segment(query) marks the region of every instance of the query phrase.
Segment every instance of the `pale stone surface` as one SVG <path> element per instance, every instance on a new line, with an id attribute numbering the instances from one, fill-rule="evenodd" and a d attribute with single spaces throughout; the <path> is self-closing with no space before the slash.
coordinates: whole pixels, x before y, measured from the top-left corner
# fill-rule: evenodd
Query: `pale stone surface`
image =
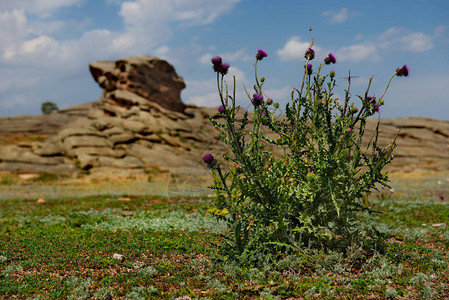
<path id="1" fill-rule="evenodd" d="M 104 98 L 108 98 L 118 103 L 123 107 L 129 107 L 138 103 L 145 104 L 145 100 L 153 102 L 158 104 L 162 107 L 172 111 L 184 112 L 186 107 L 180 99 L 181 90 L 186 87 L 182 78 L 178 76 L 172 65 L 165 61 L 155 57 L 143 56 L 135 56 L 118 60 L 114 62 L 96 62 L 90 64 L 90 69 L 93 77 L 104 90 Z M 124 92 L 132 93 L 134 97 L 123 96 Z"/>
<path id="2" fill-rule="evenodd" d="M 0 145 L 0 170 L 21 170 L 29 172 L 73 172 L 80 169 L 104 170 L 112 168 L 123 170 L 140 168 L 193 176 L 206 175 L 209 171 L 202 161 L 202 156 L 209 152 L 219 158 L 228 148 L 217 140 L 218 132 L 211 124 L 207 116 L 220 120 L 215 107 L 208 108 L 182 104 L 179 95 L 184 85 L 182 78 L 178 76 L 171 65 L 164 61 L 150 57 L 125 58 L 115 62 L 97 62 L 90 65 L 92 75 L 103 89 L 103 96 L 99 101 L 66 109 L 50 115 L 6 117 L 0 118 L 0 135 L 50 134 L 43 143 L 32 140 L 23 141 L 16 145 Z M 379 145 L 385 148 L 394 138 L 401 127 L 396 141 L 398 145 L 394 153 L 395 157 L 391 165 L 394 168 L 412 169 L 418 167 L 433 169 L 449 169 L 449 122 L 422 118 L 381 119 Z M 367 121 L 365 146 L 376 128 L 377 119 L 372 118 Z M 244 110 L 240 110 L 236 118 L 241 118 Z M 252 117 L 250 113 L 248 128 L 251 128 Z"/>
<path id="3" fill-rule="evenodd" d="M 112 258 L 117 260 L 122 261 L 125 259 L 124 255 L 116 253 L 114 253 L 112 257 Z"/>

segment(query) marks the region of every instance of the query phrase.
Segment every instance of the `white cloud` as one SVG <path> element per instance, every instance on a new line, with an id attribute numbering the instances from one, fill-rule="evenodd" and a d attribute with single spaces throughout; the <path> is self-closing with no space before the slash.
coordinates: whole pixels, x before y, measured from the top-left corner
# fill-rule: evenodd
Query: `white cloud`
<path id="1" fill-rule="evenodd" d="M 215 76 L 210 76 L 213 78 L 206 80 L 198 80 L 200 81 L 190 80 L 186 82 L 187 89 L 183 92 L 186 96 L 186 103 L 190 103 L 199 106 L 219 106 L 220 102 L 218 94 L 217 82 Z M 249 101 L 243 88 L 243 84 L 247 81 L 245 73 L 238 68 L 230 66 L 228 74 L 225 78 L 226 82 L 228 82 L 228 88 L 229 94 L 232 94 L 233 84 L 233 74 L 236 78 L 236 102 L 244 107 L 248 106 Z"/>
<path id="2" fill-rule="evenodd" d="M 215 56 L 209 53 L 207 53 L 203 55 L 197 60 L 201 63 L 199 64 L 206 65 L 210 65 L 211 63 L 211 59 Z"/>
<path id="3" fill-rule="evenodd" d="M 125 0 L 105 0 L 107 5 L 119 5 Z"/>
<path id="4" fill-rule="evenodd" d="M 31 30 L 27 25 L 27 19 L 23 10 L 18 10 L 16 9 L 9 12 L 0 12 L 0 33 L 1 37 L 0 42 L 0 54 L 3 55 L 5 54 L 1 53 L 7 50 L 5 49 L 9 49 L 28 36 Z"/>
<path id="5" fill-rule="evenodd" d="M 241 49 L 234 52 L 229 52 L 216 54 L 214 55 L 210 53 L 207 53 L 201 56 L 198 60 L 202 65 L 210 65 L 211 63 L 211 59 L 215 56 L 220 56 L 226 62 L 238 62 L 236 61 L 245 62 L 251 62 L 255 59 L 246 52 L 248 52 L 246 48 L 242 49 Z"/>
<path id="6" fill-rule="evenodd" d="M 381 57 L 380 57 L 378 49 L 374 45 L 370 44 L 357 44 L 349 46 L 340 48 L 336 53 L 337 59 L 340 61 L 348 61 L 352 62 L 369 61 L 379 61 Z"/>
<path id="7" fill-rule="evenodd" d="M 271 98 L 276 102 L 281 102 L 279 101 L 285 102 L 285 100 L 291 100 L 291 97 L 292 87 L 286 87 L 275 89 L 268 89 L 264 91 L 264 95 L 269 98 Z"/>
<path id="8" fill-rule="evenodd" d="M 56 38 L 54 34 L 69 26 L 80 26 L 82 31 L 90 20 L 78 21 L 78 25 L 69 20 L 47 19 L 57 10 L 65 7 L 82 5 L 87 0 L 18 0 L 4 1 L 0 0 L 0 66 L 0 76 L 3 80 L 0 89 L 0 106 L 16 110 L 20 107 L 29 109 L 31 103 L 37 105 L 48 97 L 49 91 L 43 92 L 44 87 L 54 88 L 59 98 L 73 90 L 68 83 L 66 87 L 63 83 L 82 79 L 89 83 L 88 66 L 91 61 L 113 59 L 133 55 L 155 55 L 168 60 L 184 73 L 197 71 L 192 67 L 192 56 L 196 57 L 200 52 L 194 43 L 180 48 L 186 53 L 181 53 L 180 49 L 172 49 L 165 44 L 172 39 L 172 27 L 179 26 L 207 25 L 214 21 L 221 15 L 229 11 L 239 0 L 169 0 L 159 1 L 151 0 L 119 1 L 111 0 L 108 4 L 120 5 L 119 22 L 121 16 L 125 25 L 122 31 L 113 31 L 101 28 L 83 32 L 79 38 L 65 40 Z M 243 51 L 233 53 L 233 59 L 244 59 Z M 85 98 L 84 92 L 78 92 L 81 98 Z M 95 83 L 88 88 L 96 89 Z"/>
<path id="9" fill-rule="evenodd" d="M 339 11 L 330 11 L 330 10 L 322 12 L 322 16 L 329 17 L 330 17 L 330 22 L 334 24 L 337 24 L 342 23 L 348 20 L 350 17 L 360 15 L 359 13 L 355 12 L 349 12 L 347 8 L 343 8 Z"/>
<path id="10" fill-rule="evenodd" d="M 361 43 L 343 47 L 336 52 L 337 58 L 341 61 L 346 61 L 355 62 L 366 61 L 375 62 L 381 59 L 380 53 L 387 51 L 404 51 L 417 53 L 426 51 L 433 48 L 433 44 L 432 37 L 423 33 L 417 32 L 411 32 L 410 30 L 403 28 L 393 27 L 380 34 L 376 43 L 371 42 Z M 444 29 L 436 29 L 439 33 Z"/>
<path id="11" fill-rule="evenodd" d="M 172 49 L 166 45 L 165 45 L 158 48 L 154 51 L 154 56 L 159 57 L 159 58 L 169 60 L 169 57 Z"/>
<path id="12" fill-rule="evenodd" d="M 447 32 L 447 26 L 443 25 L 441 25 L 436 28 L 435 27 L 434 34 L 435 38 L 440 38 L 445 36 Z"/>
<path id="13" fill-rule="evenodd" d="M 287 42 L 282 49 L 277 50 L 276 52 L 279 57 L 280 61 L 299 60 L 297 59 L 303 60 L 305 52 L 309 47 L 309 42 L 302 42 L 298 36 L 292 36 Z M 313 48 L 315 51 L 315 56 L 320 55 L 322 49 L 318 46 L 314 45 Z"/>
<path id="14" fill-rule="evenodd" d="M 423 52 L 429 50 L 433 48 L 433 43 L 431 37 L 425 34 L 421 33 L 411 33 L 402 37 L 400 40 L 402 44 L 401 50 L 415 52 Z"/>
<path id="15" fill-rule="evenodd" d="M 162 1 L 158 0 L 136 0 L 132 1 L 124 2 L 120 13 L 124 18 L 126 24 L 133 26 L 139 26 L 149 24 L 165 23 L 168 21 L 178 21 L 190 25 L 203 25 L 213 23 L 218 16 L 231 10 L 235 4 L 241 0 L 166 0 Z"/>
<path id="16" fill-rule="evenodd" d="M 0 1 L 0 11 L 9 11 L 15 9 L 23 10 L 28 14 L 36 15 L 37 16 L 43 18 L 49 17 L 55 11 L 63 7 L 79 6 L 86 0 L 13 0 L 9 1 Z"/>
<path id="17" fill-rule="evenodd" d="M 381 49 L 388 51 L 394 50 L 398 50 L 418 53 L 419 52 L 423 52 L 429 50 L 433 48 L 433 42 L 431 36 L 423 33 L 417 32 L 412 32 L 407 29 L 394 27 L 389 29 L 383 33 L 379 37 L 379 45 Z"/>

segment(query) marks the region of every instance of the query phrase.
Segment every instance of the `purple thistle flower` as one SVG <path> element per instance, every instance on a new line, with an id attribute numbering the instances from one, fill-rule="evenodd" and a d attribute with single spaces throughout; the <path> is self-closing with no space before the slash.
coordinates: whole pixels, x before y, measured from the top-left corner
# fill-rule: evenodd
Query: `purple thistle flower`
<path id="1" fill-rule="evenodd" d="M 312 65 L 310 64 L 306 64 L 308 65 L 304 65 L 304 68 L 308 69 L 307 70 L 307 74 L 310 75 L 311 75 L 313 70 L 312 69 Z"/>
<path id="2" fill-rule="evenodd" d="M 257 54 L 256 55 L 256 59 L 258 60 L 262 60 L 263 58 L 268 56 L 267 52 L 263 49 L 259 49 Z"/>
<path id="3" fill-rule="evenodd" d="M 219 70 L 217 71 L 223 75 L 226 75 L 228 72 L 228 70 L 230 66 L 228 63 L 221 63 L 219 66 Z"/>
<path id="4" fill-rule="evenodd" d="M 262 103 L 263 99 L 263 95 L 259 94 L 260 93 L 257 93 L 253 94 L 253 101 L 252 101 L 254 105 L 254 106 L 258 106 Z"/>
<path id="5" fill-rule="evenodd" d="M 379 103 L 377 102 L 375 97 L 367 96 L 366 100 L 367 102 L 367 103 L 371 104 L 374 110 L 374 112 L 379 112 L 380 110 Z"/>
<path id="6" fill-rule="evenodd" d="M 222 58 L 220 56 L 216 56 L 212 58 L 211 61 L 213 65 L 213 68 L 214 72 L 220 72 L 220 67 L 222 63 Z"/>
<path id="7" fill-rule="evenodd" d="M 333 53 L 329 53 L 328 56 L 330 60 L 331 63 L 334 64 L 337 62 L 335 55 Z"/>
<path id="8" fill-rule="evenodd" d="M 219 113 L 223 113 L 227 110 L 226 109 L 222 104 L 221 106 L 219 106 L 218 111 Z"/>
<path id="9" fill-rule="evenodd" d="M 304 56 L 306 59 L 313 60 L 315 56 L 315 51 L 313 49 L 309 48 L 308 49 L 305 53 L 305 56 Z"/>
<path id="10" fill-rule="evenodd" d="M 215 161 L 215 159 L 212 154 L 208 153 L 207 154 L 203 156 L 203 161 L 209 166 L 211 166 Z"/>
<path id="11" fill-rule="evenodd" d="M 409 71 L 410 71 L 409 67 L 405 64 L 402 68 L 398 68 L 396 71 L 396 75 L 400 77 L 402 76 L 407 77 L 409 75 Z"/>
<path id="12" fill-rule="evenodd" d="M 220 56 L 216 56 L 211 59 L 211 60 L 214 66 L 216 65 L 220 65 L 222 62 L 222 58 Z"/>

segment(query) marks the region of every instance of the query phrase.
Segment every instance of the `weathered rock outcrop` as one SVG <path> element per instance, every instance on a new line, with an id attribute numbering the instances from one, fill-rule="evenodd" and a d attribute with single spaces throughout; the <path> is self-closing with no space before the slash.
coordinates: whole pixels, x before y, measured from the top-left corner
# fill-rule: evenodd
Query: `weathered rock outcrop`
<path id="1" fill-rule="evenodd" d="M 103 98 L 110 99 L 126 108 L 131 108 L 136 102 L 142 102 L 142 104 L 148 101 L 159 104 L 163 108 L 173 111 L 184 112 L 186 106 L 180 99 L 181 90 L 185 88 L 185 84 L 182 78 L 178 76 L 172 65 L 165 61 L 154 57 L 140 56 L 136 56 L 118 60 L 114 62 L 108 61 L 95 62 L 90 64 L 90 70 L 94 78 L 104 90 L 104 94 Z M 130 95 L 135 95 L 141 97 L 134 97 Z"/>
<path id="2" fill-rule="evenodd" d="M 197 169 L 204 151 L 212 147 L 216 142 L 216 133 L 205 116 L 209 114 L 216 114 L 216 109 L 199 108 L 183 104 L 179 97 L 184 84 L 182 78 L 177 75 L 173 67 L 165 61 L 152 57 L 133 57 L 112 62 L 103 62 L 91 63 L 90 68 L 93 76 L 104 90 L 102 98 L 93 104 L 85 115 L 71 121 L 59 128 L 58 132 L 41 143 L 30 142 L 17 146 L 2 146 L 0 152 L 0 169 L 24 168 L 28 163 L 28 170 L 47 170 L 49 166 L 66 166 L 65 170 L 86 169 L 101 167 L 124 168 L 150 168 L 177 173 L 193 174 L 197 172 L 204 172 L 205 168 Z"/>
<path id="3" fill-rule="evenodd" d="M 396 168 L 415 169 L 413 168 L 445 169 L 449 169 L 449 122 L 419 117 L 412 117 L 410 118 L 405 118 L 385 119 L 381 120 L 379 143 L 385 146 L 392 140 L 400 129 L 397 140 L 397 147 L 394 152 L 394 159 L 392 162 L 392 167 Z M 377 120 L 371 118 L 368 122 L 366 135 L 370 136 L 374 130 Z"/>
<path id="4" fill-rule="evenodd" d="M 23 115 L 7 117 L 0 117 L 0 135 L 24 134 L 27 135 L 37 134 L 44 135 L 57 133 L 59 128 L 74 120 L 86 115 L 92 105 L 92 101 L 84 104 L 75 106 L 65 109 L 60 110 L 54 113 L 49 114 L 29 115 Z"/>
<path id="5" fill-rule="evenodd" d="M 152 57 L 133 57 L 113 62 L 97 62 L 90 65 L 91 74 L 103 89 L 103 95 L 99 101 L 69 109 L 45 116 L 24 116 L 0 118 L 0 134 L 49 134 L 48 138 L 42 142 L 30 140 L 13 145 L 0 145 L 0 170 L 14 170 L 68 172 L 105 167 L 127 169 L 141 168 L 186 175 L 206 174 L 208 171 L 202 162 L 202 157 L 207 151 L 219 156 L 227 147 L 217 141 L 218 133 L 205 116 L 215 116 L 218 108 L 210 108 L 187 106 L 180 101 L 180 92 L 185 86 L 182 78 L 178 76 L 172 66 L 165 61 Z M 397 130 L 401 128 L 397 141 L 398 145 L 392 165 L 393 168 L 409 168 L 422 167 L 434 169 L 449 169 L 449 122 L 422 118 L 410 118 L 408 119 L 385 119 L 381 121 L 379 144 L 385 147 L 395 137 Z M 366 135 L 369 139 L 377 123 L 377 119 L 370 119 L 367 124 Z"/>

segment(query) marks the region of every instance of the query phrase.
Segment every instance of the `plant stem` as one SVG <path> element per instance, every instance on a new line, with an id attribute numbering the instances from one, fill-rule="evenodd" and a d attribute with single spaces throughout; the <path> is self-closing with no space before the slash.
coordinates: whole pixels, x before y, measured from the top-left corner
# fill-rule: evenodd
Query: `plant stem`
<path id="1" fill-rule="evenodd" d="M 383 98 L 388 89 L 390 84 L 392 80 L 396 75 L 397 73 L 395 72 L 390 78 L 386 87 L 382 95 L 379 99 L 380 102 Z"/>

